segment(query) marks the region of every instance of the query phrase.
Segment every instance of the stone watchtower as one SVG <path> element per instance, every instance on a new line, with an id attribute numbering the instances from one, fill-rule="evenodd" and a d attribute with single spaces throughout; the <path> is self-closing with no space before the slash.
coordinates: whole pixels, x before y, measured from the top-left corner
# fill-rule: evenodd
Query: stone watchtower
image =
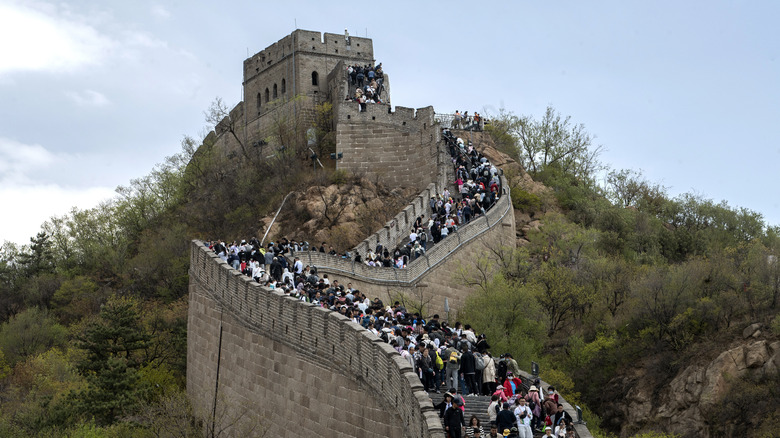
<path id="1" fill-rule="evenodd" d="M 365 111 L 361 111 L 357 103 L 346 99 L 354 93 L 354 88 L 348 84 L 347 67 L 354 64 L 374 66 L 373 40 L 348 35 L 296 30 L 243 62 L 243 99 L 216 128 L 217 143 L 223 151 L 234 151 L 241 143 L 245 147 L 261 145 L 277 123 L 291 121 L 290 115 L 306 129 L 315 123 L 315 106 L 328 101 L 333 105 L 333 127 L 336 132 L 336 149 L 342 158 L 337 164 L 337 168 L 394 186 L 414 187 L 421 190 L 437 179 L 437 145 L 440 136 L 435 126 L 433 107 L 417 110 L 400 107 L 391 112 L 389 75 L 384 74 L 382 104 L 369 104 Z M 233 135 L 223 135 L 232 129 Z"/>
<path id="2" fill-rule="evenodd" d="M 278 103 L 282 103 L 296 96 L 304 96 L 308 98 L 301 109 L 305 112 L 313 110 L 314 106 L 330 99 L 331 93 L 328 78 L 341 60 L 346 64 L 374 65 L 372 39 L 351 36 L 302 30 L 296 30 L 290 34 L 244 61 L 243 86 L 245 119 L 250 132 L 264 129 L 267 124 L 262 120 L 270 111 L 279 107 Z"/>

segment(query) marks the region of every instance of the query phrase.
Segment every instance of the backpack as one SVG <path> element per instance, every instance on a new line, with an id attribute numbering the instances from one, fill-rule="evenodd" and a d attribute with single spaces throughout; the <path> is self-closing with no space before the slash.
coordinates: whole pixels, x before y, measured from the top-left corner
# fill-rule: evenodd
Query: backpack
<path id="1" fill-rule="evenodd" d="M 486 365 L 486 360 L 484 357 L 480 355 L 476 355 L 475 358 L 475 366 L 476 370 L 480 371 L 484 370 L 484 369 Z"/>
<path id="2" fill-rule="evenodd" d="M 536 402 L 532 400 L 530 400 L 528 404 L 529 409 L 533 412 L 536 408 Z"/>
<path id="3" fill-rule="evenodd" d="M 452 351 L 449 358 L 449 362 L 453 364 L 458 364 L 458 359 L 459 359 L 457 351 Z"/>
<path id="4" fill-rule="evenodd" d="M 440 370 L 443 368 L 444 364 L 442 359 L 437 350 L 435 353 L 436 356 L 435 363 L 436 368 Z"/>

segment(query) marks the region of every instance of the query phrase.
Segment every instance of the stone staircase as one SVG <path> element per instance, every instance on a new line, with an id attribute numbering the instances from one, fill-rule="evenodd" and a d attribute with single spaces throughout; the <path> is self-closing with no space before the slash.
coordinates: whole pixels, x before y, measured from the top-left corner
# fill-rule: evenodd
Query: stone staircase
<path id="1" fill-rule="evenodd" d="M 476 415 L 482 426 L 486 436 L 490 430 L 490 420 L 487 410 L 491 402 L 491 396 L 463 396 L 465 406 L 464 417 L 467 424 L 468 424 L 473 414 Z M 434 405 L 440 403 L 443 399 L 444 391 L 441 394 L 429 393 Z M 534 437 L 541 437 L 545 434 L 534 431 Z M 499 430 L 499 437 L 501 434 Z"/>

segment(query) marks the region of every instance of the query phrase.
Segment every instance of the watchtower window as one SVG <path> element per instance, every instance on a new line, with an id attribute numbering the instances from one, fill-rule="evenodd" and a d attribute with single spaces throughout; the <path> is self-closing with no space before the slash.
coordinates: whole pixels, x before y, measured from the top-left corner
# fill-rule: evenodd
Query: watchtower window
<path id="1" fill-rule="evenodd" d="M 277 84 L 274 84 L 273 87 L 273 97 L 275 100 L 278 96 L 277 89 Z"/>
<path id="2" fill-rule="evenodd" d="M 268 102 L 270 101 L 270 95 L 269 90 L 267 87 L 265 90 L 265 101 Z"/>
<path id="3" fill-rule="evenodd" d="M 281 82 L 281 93 L 284 94 L 286 93 L 286 83 L 285 79 L 282 79 Z"/>
<path id="4" fill-rule="evenodd" d="M 318 86 L 318 73 L 315 71 L 313 71 L 312 74 L 312 85 L 314 86 Z"/>
<path id="5" fill-rule="evenodd" d="M 257 108 L 259 114 L 261 107 L 261 95 L 259 92 L 257 95 Z"/>

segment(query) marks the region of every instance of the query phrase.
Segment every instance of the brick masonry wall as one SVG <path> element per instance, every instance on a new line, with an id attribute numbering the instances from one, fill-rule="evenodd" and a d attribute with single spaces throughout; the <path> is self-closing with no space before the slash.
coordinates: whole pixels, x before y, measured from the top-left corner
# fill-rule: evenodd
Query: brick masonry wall
<path id="1" fill-rule="evenodd" d="M 339 161 L 338 168 L 379 181 L 390 187 L 413 187 L 421 191 L 437 178 L 439 130 L 434 123 L 432 106 L 416 110 L 397 106 L 394 112 L 390 112 L 390 106 L 382 104 L 368 104 L 366 112 L 360 112 L 357 104 L 339 104 L 337 111 L 336 146 L 337 152 L 343 153 L 343 159 Z"/>
<path id="2" fill-rule="evenodd" d="M 379 243 L 385 248 L 394 249 L 404 238 L 408 237 L 415 221 L 418 216 L 424 216 L 427 221 L 431 214 L 429 204 L 430 198 L 442 193 L 445 187 L 453 194 L 457 193 L 457 188 L 454 183 L 455 179 L 453 166 L 448 153 L 441 140 L 437 146 L 438 152 L 436 178 L 409 204 L 392 219 L 386 223 L 384 227 L 365 239 L 353 249 L 364 256 L 369 249 L 375 249 Z"/>
<path id="3" fill-rule="evenodd" d="M 330 278 L 337 279 L 343 284 L 349 283 L 372 298 L 377 296 L 385 302 L 397 298 L 399 293 L 427 303 L 428 314 L 443 313 L 445 297 L 452 312 L 462 308 L 466 299 L 474 289 L 463 281 L 463 274 L 468 275 L 468 270 L 473 268 L 475 260 L 491 248 L 515 247 L 515 221 L 508 185 L 504 183 L 504 193 L 497 203 L 486 215 L 464 226 L 428 251 L 425 256 L 414 260 L 404 269 L 373 267 L 317 252 L 305 252 L 296 254 L 304 264 L 315 266 L 320 274 L 327 273 Z"/>
<path id="4" fill-rule="evenodd" d="M 339 314 L 287 297 L 278 292 L 263 288 L 231 268 L 198 241 L 194 241 L 191 248 L 190 303 L 188 319 L 187 390 L 197 412 L 210 414 L 213 408 L 217 371 L 217 362 L 220 355 L 218 412 L 224 408 L 234 413 L 244 409 L 260 418 L 268 436 L 283 437 L 337 436 L 362 437 L 368 434 L 391 437 L 444 437 L 440 421 L 411 366 L 388 345 Z M 220 325 L 223 333 L 222 348 L 218 349 Z"/>

